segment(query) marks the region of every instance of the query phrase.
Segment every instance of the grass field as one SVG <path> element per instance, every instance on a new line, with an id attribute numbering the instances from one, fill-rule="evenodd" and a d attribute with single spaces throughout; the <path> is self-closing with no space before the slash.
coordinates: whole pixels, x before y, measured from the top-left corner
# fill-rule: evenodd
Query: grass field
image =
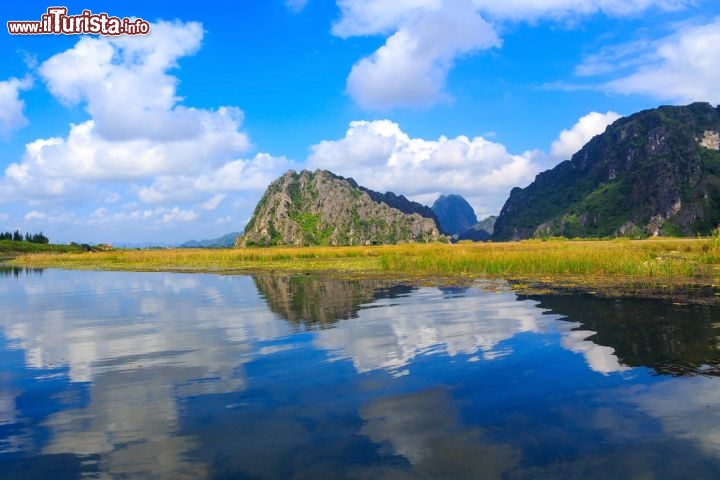
<path id="1" fill-rule="evenodd" d="M 415 244 L 357 247 L 295 247 L 207 249 L 116 250 L 104 252 L 24 254 L 5 263 L 14 266 L 41 268 L 54 267 L 61 268 L 148 271 L 198 271 L 236 273 L 251 272 L 300 273 L 317 273 L 351 276 L 390 276 L 422 282 L 431 279 L 450 281 L 464 281 L 481 278 L 500 278 L 514 280 L 516 284 L 541 284 L 549 287 L 566 286 L 590 290 L 599 288 L 612 289 L 670 286 L 674 289 L 701 285 L 715 288 L 720 264 L 720 237 L 699 239 L 596 240 L 533 240 L 503 243 Z"/>

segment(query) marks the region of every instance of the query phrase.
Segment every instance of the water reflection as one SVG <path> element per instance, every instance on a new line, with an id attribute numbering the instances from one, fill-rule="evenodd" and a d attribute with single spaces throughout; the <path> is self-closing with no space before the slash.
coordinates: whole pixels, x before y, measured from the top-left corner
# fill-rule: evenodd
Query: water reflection
<path id="1" fill-rule="evenodd" d="M 8 277 L 12 276 L 17 278 L 23 275 L 36 275 L 41 276 L 43 272 L 42 268 L 15 267 L 14 267 L 0 266 L 0 277 Z"/>
<path id="2" fill-rule="evenodd" d="M 653 417 L 660 419 L 665 433 L 679 439 L 690 440 L 700 445 L 703 449 L 717 458 L 720 458 L 720 394 L 716 379 L 707 377 L 695 377 L 676 382 L 665 381 L 655 385 L 643 388 L 633 388 L 628 391 L 628 400 L 637 404 L 640 409 Z"/>
<path id="3" fill-rule="evenodd" d="M 595 298 L 588 296 L 535 296 L 529 297 L 539 302 L 538 306 L 566 317 L 567 321 L 577 323 L 570 336 L 584 337 L 592 343 L 591 349 L 611 349 L 621 364 L 628 367 L 644 366 L 652 368 L 659 374 L 678 375 L 699 374 L 720 376 L 720 313 L 717 308 L 699 305 L 679 305 L 661 301 Z M 616 371 L 623 367 L 613 364 L 607 366 L 610 371 Z"/>
<path id="4" fill-rule="evenodd" d="M 253 280 L 258 290 L 267 302 L 268 308 L 293 325 L 327 327 L 334 326 L 339 320 L 357 317 L 357 313 L 362 305 L 376 299 L 397 297 L 409 294 L 414 288 L 404 285 L 398 285 L 389 281 L 355 281 L 302 275 L 304 276 L 254 276 Z"/>
<path id="5" fill-rule="evenodd" d="M 619 360 L 613 347 L 593 342 L 595 331 L 577 329 L 572 326 L 553 324 L 554 310 L 540 302 L 519 302 L 513 293 L 490 293 L 467 287 L 444 287 L 420 290 L 414 287 L 374 281 L 361 282 L 306 276 L 289 277 L 255 277 L 254 281 L 268 303 L 269 308 L 293 325 L 335 327 L 318 333 L 316 345 L 332 352 L 334 358 L 350 358 L 358 371 L 386 370 L 398 375 L 408 374 L 407 366 L 419 355 L 436 352 L 455 356 L 459 354 L 479 354 L 469 358 L 473 361 L 499 358 L 512 354 L 512 348 L 502 342 L 520 333 L 529 332 L 539 333 L 559 329 L 562 335 L 562 345 L 569 350 L 583 355 L 589 367 L 597 372 L 605 374 L 624 371 L 630 368 Z M 356 318 L 362 309 L 363 322 L 339 322 L 344 319 Z M 549 310 L 544 317 L 538 317 L 538 308 Z"/>
<path id="6" fill-rule="evenodd" d="M 502 342 L 522 332 L 540 332 L 549 328 L 551 320 L 539 318 L 533 302 L 517 302 L 514 295 L 489 293 L 476 289 L 468 291 L 466 295 L 448 298 L 443 291 L 436 289 L 424 289 L 414 293 L 411 297 L 378 300 L 372 304 L 374 308 L 363 311 L 363 322 L 342 322 L 332 329 L 318 332 L 316 343 L 319 347 L 331 351 L 334 358 L 350 358 L 359 373 L 375 370 L 387 370 L 397 375 L 409 374 L 409 366 L 416 357 L 432 353 L 445 354 L 451 357 L 463 354 L 472 361 L 497 359 L 512 354 L 512 346 Z"/>
<path id="7" fill-rule="evenodd" d="M 244 390 L 246 382 L 244 367 L 251 359 L 252 349 L 247 340 L 279 338 L 289 332 L 289 327 L 266 311 L 247 278 L 232 279 L 217 276 L 207 283 L 193 276 L 108 273 L 94 277 L 78 272 L 52 271 L 46 275 L 53 280 L 6 285 L 11 302 L 0 322 L 10 347 L 24 352 L 26 365 L 42 377 L 50 370 L 65 369 L 70 382 L 88 384 L 90 400 L 77 408 L 67 408 L 43 418 L 39 425 L 53 433 L 42 449 L 42 455 L 70 453 L 95 459 L 84 467 L 117 476 L 159 477 L 181 473 L 189 478 L 202 478 L 204 467 L 188 463 L 183 457 L 196 446 L 194 440 L 177 434 L 180 429 L 178 399 L 196 395 Z"/>
<path id="8" fill-rule="evenodd" d="M 481 428 L 468 428 L 460 422 L 458 407 L 444 390 L 434 389 L 429 391 L 380 399 L 364 407 L 359 413 L 365 422 L 361 432 L 377 444 L 387 444 L 392 453 L 400 455 L 410 463 L 411 469 L 400 466 L 386 466 L 378 473 L 381 478 L 396 478 L 400 476 L 430 478 L 500 478 L 503 473 L 517 467 L 521 459 L 521 451 L 509 444 L 497 444 L 483 439 L 484 433 Z"/>
<path id="9" fill-rule="evenodd" d="M 720 468 L 720 395 L 716 377 L 676 375 L 714 372 L 718 352 L 717 311 L 709 307 L 688 307 L 576 297 L 535 297 L 530 299 L 473 288 L 418 288 L 384 282 L 359 282 L 312 277 L 251 277 L 46 270 L 42 275 L 23 273 L 0 277 L 0 296 L 5 314 L 0 317 L 0 476 L 31 478 L 424 478 L 713 478 Z"/>

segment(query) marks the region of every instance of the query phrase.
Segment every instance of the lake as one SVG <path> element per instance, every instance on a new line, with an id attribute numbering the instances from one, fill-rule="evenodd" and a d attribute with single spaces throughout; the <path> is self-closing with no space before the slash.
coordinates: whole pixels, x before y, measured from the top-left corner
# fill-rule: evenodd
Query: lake
<path id="1" fill-rule="evenodd" d="M 7 269 L 0 273 L 0 478 L 317 479 L 493 479 L 563 478 L 692 479 L 720 478 L 720 308 L 655 301 L 600 299 L 587 295 L 517 297 L 499 282 L 466 288 L 415 287 L 384 281 L 355 281 L 306 276 L 293 277 Z"/>

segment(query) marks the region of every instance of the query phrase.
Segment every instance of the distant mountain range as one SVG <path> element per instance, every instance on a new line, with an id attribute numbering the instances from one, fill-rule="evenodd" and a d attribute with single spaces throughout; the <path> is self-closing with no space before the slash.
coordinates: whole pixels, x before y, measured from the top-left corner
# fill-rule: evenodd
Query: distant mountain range
<path id="1" fill-rule="evenodd" d="M 485 241 L 490 240 L 494 232 L 494 228 L 497 216 L 489 216 L 474 225 L 459 235 L 458 240 Z"/>
<path id="2" fill-rule="evenodd" d="M 641 112 L 618 120 L 608 127 L 604 133 L 595 137 L 570 159 L 541 174 L 527 188 L 514 188 L 502 209 L 495 225 L 493 239 L 498 241 L 547 236 L 586 237 L 669 235 L 676 236 L 707 235 L 720 223 L 720 109 L 705 103 L 695 103 L 687 106 L 666 106 Z"/>
<path id="3" fill-rule="evenodd" d="M 720 224 L 720 109 L 703 102 L 685 106 L 666 106 L 641 112 L 618 120 L 589 142 L 570 159 L 539 175 L 525 188 L 513 188 L 498 217 L 492 216 L 479 222 L 470 204 L 460 195 L 443 195 L 429 208 L 392 192 L 380 193 L 361 186 L 354 181 L 324 170 L 295 172 L 291 170 L 270 184 L 240 237 L 235 232 L 213 240 L 186 242 L 183 247 L 231 246 L 238 236 L 237 245 L 359 245 L 407 242 L 447 241 L 449 236 L 456 240 L 503 241 L 545 236 L 590 237 L 668 235 L 686 236 L 707 235 Z"/>
<path id="4" fill-rule="evenodd" d="M 181 244 L 179 248 L 217 248 L 230 247 L 234 246 L 236 239 L 240 234 L 239 232 L 232 232 L 214 239 L 200 240 L 191 240 Z"/>

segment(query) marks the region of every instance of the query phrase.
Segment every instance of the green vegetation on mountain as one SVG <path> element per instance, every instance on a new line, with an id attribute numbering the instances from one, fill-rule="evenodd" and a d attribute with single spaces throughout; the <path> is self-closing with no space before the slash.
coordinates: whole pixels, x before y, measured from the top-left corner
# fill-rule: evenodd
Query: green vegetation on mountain
<path id="1" fill-rule="evenodd" d="M 501 241 L 534 237 L 687 236 L 708 235 L 720 222 L 720 109 L 706 103 L 696 103 L 686 106 L 666 106 L 641 112 L 618 120 L 608 127 L 604 133 L 595 137 L 570 159 L 541 174 L 527 188 L 513 188 L 496 222 L 493 239 Z"/>
<path id="2" fill-rule="evenodd" d="M 458 240 L 487 241 L 492 237 L 494 231 L 494 227 L 497 217 L 493 215 L 486 218 L 480 221 L 464 232 L 459 235 Z"/>
<path id="3" fill-rule="evenodd" d="M 270 184 L 257 206 L 242 235 L 236 240 L 239 246 L 307 245 L 353 245 L 392 244 L 400 242 L 426 242 L 447 240 L 439 231 L 431 209 L 391 193 L 381 194 L 359 186 L 351 179 L 346 179 L 323 170 L 295 172 L 291 170 Z M 425 212 L 430 218 L 420 214 Z"/>

